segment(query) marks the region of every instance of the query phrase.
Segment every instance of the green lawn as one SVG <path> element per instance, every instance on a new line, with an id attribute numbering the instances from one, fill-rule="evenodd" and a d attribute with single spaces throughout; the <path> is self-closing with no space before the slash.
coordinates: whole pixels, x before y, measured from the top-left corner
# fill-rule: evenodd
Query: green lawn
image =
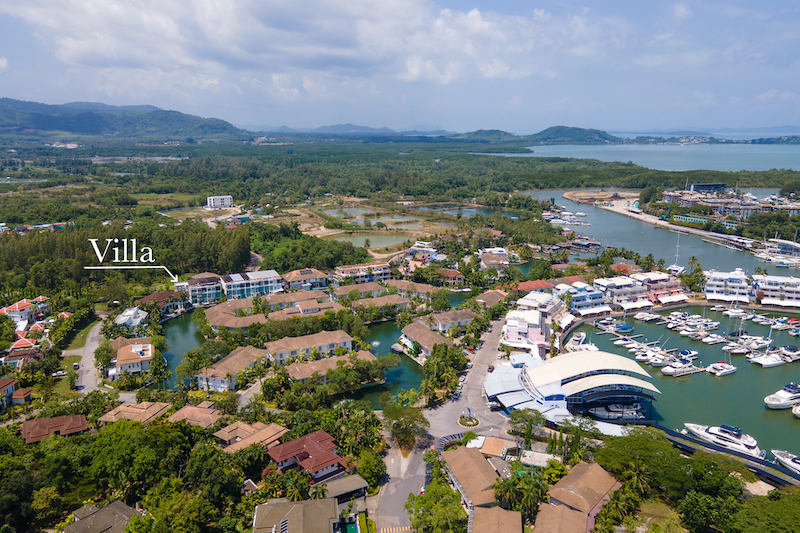
<path id="1" fill-rule="evenodd" d="M 74 335 L 67 348 L 68 350 L 82 348 L 85 346 L 86 340 L 90 330 L 99 321 L 95 320 L 90 323 L 82 329 L 75 332 Z"/>
<path id="2" fill-rule="evenodd" d="M 677 512 L 666 504 L 657 500 L 652 499 L 648 499 L 641 504 L 639 510 L 635 517 L 642 524 L 650 525 L 657 523 L 663 527 L 668 520 L 672 519 L 675 523 L 680 524 L 680 517 Z"/>
<path id="3" fill-rule="evenodd" d="M 56 378 L 56 383 L 54 389 L 54 393 L 62 397 L 68 397 L 77 396 L 78 392 L 69 388 L 69 381 L 67 377 L 63 377 L 59 378 Z M 67 371 L 72 368 L 73 363 L 80 363 L 81 356 L 67 356 L 62 359 L 61 370 Z"/>

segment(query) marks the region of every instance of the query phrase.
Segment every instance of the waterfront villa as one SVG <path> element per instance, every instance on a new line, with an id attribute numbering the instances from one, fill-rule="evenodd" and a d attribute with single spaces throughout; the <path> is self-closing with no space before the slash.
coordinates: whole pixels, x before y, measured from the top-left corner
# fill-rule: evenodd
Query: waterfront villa
<path id="1" fill-rule="evenodd" d="M 353 279 L 356 284 L 365 283 L 375 281 L 383 281 L 391 278 L 391 272 L 389 262 L 376 262 L 374 263 L 354 265 L 336 267 L 333 275 L 341 282 L 347 279 Z"/>
<path id="2" fill-rule="evenodd" d="M 554 292 L 560 296 L 570 293 L 570 311 L 582 317 L 609 313 L 613 310 L 606 304 L 604 293 L 591 285 L 576 280 L 572 285 L 562 284 L 557 285 Z"/>
<path id="3" fill-rule="evenodd" d="M 337 302 L 319 302 L 313 299 L 296 302 L 293 306 L 271 312 L 266 316 L 270 320 L 284 320 L 290 318 L 308 316 L 322 316 L 328 311 L 337 312 L 345 308 Z"/>
<path id="4" fill-rule="evenodd" d="M 310 473 L 313 481 L 318 482 L 343 470 L 345 462 L 336 452 L 336 445 L 332 436 L 322 430 L 317 430 L 300 438 L 277 445 L 269 449 L 268 454 L 277 464 L 281 472 L 298 467 Z"/>
<path id="5" fill-rule="evenodd" d="M 412 282 L 403 280 L 398 280 L 390 279 L 383 282 L 389 287 L 393 287 L 397 288 L 397 294 L 405 298 L 409 299 L 416 296 L 420 298 L 424 301 L 430 301 L 432 294 L 441 289 L 429 284 Z"/>
<path id="6" fill-rule="evenodd" d="M 433 348 L 436 344 L 443 344 L 447 346 L 451 346 L 452 342 L 441 335 L 431 330 L 427 325 L 420 321 L 415 321 L 403 328 L 399 342 L 407 348 L 408 352 L 413 355 L 415 344 L 419 344 L 420 348 L 420 352 L 416 356 L 420 361 L 424 361 L 432 352 Z"/>
<path id="7" fill-rule="evenodd" d="M 274 270 L 268 270 L 264 271 L 249 272 L 226 275 L 221 278 L 221 283 L 222 289 L 228 299 L 234 299 L 251 298 L 255 296 L 265 296 L 283 291 L 282 277 Z"/>
<path id="8" fill-rule="evenodd" d="M 112 381 L 116 381 L 122 375 L 127 371 L 128 374 L 138 374 L 149 371 L 150 362 L 154 353 L 154 348 L 152 344 L 146 343 L 135 343 L 123 346 L 117 350 L 116 357 L 112 362 L 113 366 L 108 369 L 108 376 Z M 140 341 L 145 339 L 135 339 Z"/>
<path id="9" fill-rule="evenodd" d="M 209 305 L 217 302 L 222 297 L 222 287 L 220 277 L 214 273 L 186 281 L 174 283 L 175 290 L 181 292 L 185 292 L 193 305 Z"/>
<path id="10" fill-rule="evenodd" d="M 707 301 L 737 302 L 748 303 L 752 294 L 752 288 L 747 275 L 742 269 L 737 268 L 732 272 L 720 272 L 713 270 L 703 272 L 706 278 L 704 290 Z"/>
<path id="11" fill-rule="evenodd" d="M 166 314 L 178 311 L 179 309 L 187 307 L 189 300 L 186 294 L 175 291 L 163 291 L 152 293 L 138 300 L 137 305 L 147 304 L 155 301 L 159 307 L 162 316 Z"/>
<path id="12" fill-rule="evenodd" d="M 297 337 L 287 337 L 274 341 L 266 343 L 266 355 L 270 361 L 279 364 L 285 364 L 291 358 L 298 358 L 307 359 L 317 350 L 321 356 L 326 356 L 334 352 L 338 349 L 342 349 L 349 353 L 353 348 L 353 338 L 340 329 L 335 331 L 324 331 L 314 334 Z"/>
<path id="13" fill-rule="evenodd" d="M 294 381 L 304 382 L 316 372 L 323 383 L 327 383 L 326 375 L 328 371 L 337 368 L 341 362 L 345 365 L 349 363 L 352 355 L 355 355 L 356 359 L 367 361 L 373 361 L 377 359 L 371 352 L 364 350 L 360 350 L 354 354 L 350 354 L 338 356 L 332 356 L 314 361 L 294 362 L 286 367 L 290 377 Z"/>
<path id="14" fill-rule="evenodd" d="M 449 333 L 452 328 L 458 328 L 459 331 L 468 326 L 477 315 L 472 311 L 468 309 L 459 310 L 453 309 L 449 311 L 431 314 L 427 317 L 431 319 L 431 329 L 432 329 L 442 334 Z"/>
<path id="15" fill-rule="evenodd" d="M 299 302 L 310 300 L 316 300 L 322 302 L 326 302 L 330 299 L 327 293 L 318 289 L 313 289 L 305 291 L 284 293 L 272 294 L 266 298 L 270 311 L 274 311 L 288 307 L 293 307 Z"/>
<path id="16" fill-rule="evenodd" d="M 644 416 L 648 418 L 653 395 L 660 394 L 659 390 L 645 379 L 652 377 L 638 363 L 629 358 L 600 351 L 566 353 L 545 361 L 531 356 L 521 367 L 504 364 L 497 365 L 494 371 L 488 375 L 484 383 L 484 389 L 488 399 L 497 401 L 508 410 L 528 408 L 539 410 L 549 422 L 557 423 L 578 414 L 587 414 L 591 408 L 617 404 L 624 405 L 640 404 Z"/>
<path id="17" fill-rule="evenodd" d="M 480 304 L 483 308 L 490 308 L 499 303 L 508 295 L 508 293 L 497 289 L 493 289 L 487 291 L 476 297 L 476 302 Z"/>
<path id="18" fill-rule="evenodd" d="M 206 310 L 206 317 L 210 325 L 213 332 L 218 333 L 222 328 L 226 328 L 230 331 L 241 328 L 245 329 L 254 323 L 263 324 L 267 322 L 267 317 L 263 314 L 250 314 L 253 305 L 252 298 L 244 298 L 246 299 L 228 300 L 214 306 Z"/>
<path id="19" fill-rule="evenodd" d="M 356 285 L 349 285 L 336 287 L 331 292 L 331 296 L 334 301 L 339 301 L 348 297 L 351 292 L 355 291 L 359 293 L 359 299 L 377 297 L 388 290 L 382 285 L 376 282 L 366 282 Z"/>
<path id="20" fill-rule="evenodd" d="M 455 269 L 446 269 L 439 271 L 443 281 L 443 285 L 447 287 L 451 287 L 460 285 L 465 282 L 465 278 L 463 274 L 459 271 Z"/>
<path id="21" fill-rule="evenodd" d="M 282 279 L 285 290 L 301 290 L 324 289 L 328 287 L 328 278 L 326 274 L 314 268 L 296 270 L 283 274 Z"/>
<path id="22" fill-rule="evenodd" d="M 351 305 L 355 311 L 359 307 L 366 307 L 373 306 L 377 308 L 383 308 L 387 306 L 395 306 L 397 311 L 409 309 L 409 301 L 398 294 L 391 294 L 372 298 L 365 298 L 354 301 Z"/>
<path id="23" fill-rule="evenodd" d="M 200 390 L 207 390 L 213 392 L 224 392 L 236 390 L 238 373 L 252 367 L 257 363 L 266 359 L 266 351 L 252 346 L 241 346 L 236 348 L 228 355 L 195 375 Z"/>
<path id="24" fill-rule="evenodd" d="M 132 331 L 146 320 L 148 316 L 148 313 L 136 307 L 127 308 L 127 309 L 116 317 L 114 319 L 114 323 L 130 331 Z"/>

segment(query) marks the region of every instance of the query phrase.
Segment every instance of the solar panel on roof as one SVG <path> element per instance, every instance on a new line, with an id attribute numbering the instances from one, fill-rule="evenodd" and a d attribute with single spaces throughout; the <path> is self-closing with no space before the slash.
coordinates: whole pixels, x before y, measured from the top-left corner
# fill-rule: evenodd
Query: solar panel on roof
<path id="1" fill-rule="evenodd" d="M 308 275 L 312 274 L 312 270 L 308 269 L 302 269 L 304 270 L 300 270 L 300 274 L 303 275 Z"/>

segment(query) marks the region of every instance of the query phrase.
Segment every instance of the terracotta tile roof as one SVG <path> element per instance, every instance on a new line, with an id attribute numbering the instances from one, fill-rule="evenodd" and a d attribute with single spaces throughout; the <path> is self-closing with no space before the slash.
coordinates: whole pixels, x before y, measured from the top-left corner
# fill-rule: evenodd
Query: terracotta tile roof
<path id="1" fill-rule="evenodd" d="M 341 304 L 334 302 L 325 302 L 319 303 L 315 300 L 300 301 L 294 306 L 271 312 L 266 316 L 270 320 L 278 321 L 296 317 L 307 316 L 322 316 L 329 310 L 335 313 L 345 308 Z M 308 309 L 319 309 L 318 311 L 304 312 Z"/>
<path id="2" fill-rule="evenodd" d="M 502 291 L 496 290 L 489 290 L 480 295 L 476 299 L 476 301 L 484 303 L 486 307 L 491 307 L 495 305 L 501 301 L 508 294 Z"/>
<path id="3" fill-rule="evenodd" d="M 257 421 L 252 424 L 248 424 L 240 420 L 238 420 L 214 433 L 213 436 L 226 443 L 247 437 L 266 427 L 266 424 Z"/>
<path id="4" fill-rule="evenodd" d="M 410 291 L 418 293 L 430 294 L 441 289 L 429 284 L 412 282 L 404 280 L 396 280 L 392 279 L 385 282 L 387 285 L 395 287 L 402 291 Z"/>
<path id="5" fill-rule="evenodd" d="M 10 398 L 18 400 L 21 399 L 25 400 L 33 395 L 33 389 L 27 388 L 20 388 L 15 391 Z"/>
<path id="6" fill-rule="evenodd" d="M 351 291 L 355 290 L 361 294 L 365 294 L 369 292 L 376 292 L 381 293 L 387 290 L 385 287 L 376 282 L 369 282 L 360 284 L 339 286 L 333 289 L 332 293 L 338 297 L 346 297 Z"/>
<path id="7" fill-rule="evenodd" d="M 208 370 L 208 376 L 225 379 L 227 375 L 235 375 L 240 371 L 252 365 L 259 360 L 266 358 L 266 353 L 265 349 L 251 346 L 240 346 L 231 351 L 230 354 L 216 362 Z M 202 375 L 207 375 L 204 371 Z"/>
<path id="8" fill-rule="evenodd" d="M 121 404 L 99 418 L 98 422 L 109 423 L 124 419 L 146 423 L 156 419 L 164 415 L 171 408 L 172 404 L 160 402 L 143 402 L 136 404 Z"/>
<path id="9" fill-rule="evenodd" d="M 301 363 L 295 362 L 285 368 L 293 380 L 303 380 L 309 378 L 314 372 L 318 372 L 320 376 L 325 376 L 328 370 L 336 368 L 339 361 L 348 362 L 350 355 L 344 355 L 342 356 L 334 356 L 325 358 L 315 361 Z M 362 350 L 357 352 L 357 358 L 363 360 L 376 360 L 377 358 L 368 351 Z"/>
<path id="10" fill-rule="evenodd" d="M 596 463 L 580 462 L 571 469 L 569 473 L 556 483 L 548 492 L 552 499 L 556 499 L 575 509 L 587 513 L 593 509 L 608 492 L 612 490 L 617 482 L 615 478 Z"/>
<path id="11" fill-rule="evenodd" d="M 274 341 L 266 343 L 266 352 L 273 354 L 280 353 L 285 351 L 302 350 L 315 347 L 324 347 L 330 344 L 337 344 L 345 342 L 352 342 L 353 338 L 342 330 L 324 331 L 318 333 L 297 337 L 287 337 Z"/>
<path id="12" fill-rule="evenodd" d="M 441 335 L 431 330 L 426 324 L 419 322 L 413 322 L 401 330 L 407 338 L 413 342 L 418 342 L 427 352 L 431 352 L 435 344 L 444 344 L 451 347 L 452 342 Z"/>
<path id="13" fill-rule="evenodd" d="M 161 292 L 155 292 L 144 297 L 138 300 L 136 304 L 144 304 L 156 301 L 162 308 L 167 303 L 171 301 L 183 301 L 186 296 L 176 291 L 163 291 Z"/>
<path id="14" fill-rule="evenodd" d="M 522 282 L 518 284 L 517 289 L 521 291 L 544 290 L 548 290 L 556 287 L 544 280 L 534 280 L 532 281 L 528 281 Z"/>
<path id="15" fill-rule="evenodd" d="M 552 505 L 545 503 L 540 503 L 538 512 L 535 522 L 535 529 L 536 533 L 585 533 L 588 528 L 588 515 L 572 509 L 564 505 Z"/>
<path id="16" fill-rule="evenodd" d="M 3 391 L 13 385 L 17 384 L 17 380 L 12 378 L 0 378 L 0 391 Z"/>
<path id="17" fill-rule="evenodd" d="M 152 359 L 154 347 L 150 344 L 144 344 L 138 343 L 124 346 L 117 351 L 116 356 L 116 362 L 117 366 L 133 363 L 139 361 L 148 361 Z"/>
<path id="18" fill-rule="evenodd" d="M 59 417 L 49 418 L 38 418 L 24 422 L 21 426 L 21 433 L 27 444 L 38 442 L 54 434 L 58 434 L 65 436 L 82 432 L 88 430 L 88 424 L 85 415 L 64 415 Z"/>
<path id="19" fill-rule="evenodd" d="M 254 444 L 257 444 L 269 450 L 275 449 L 279 445 L 281 437 L 289 431 L 288 429 L 275 423 L 272 423 L 259 429 L 253 433 L 244 437 L 237 441 L 222 449 L 228 453 L 234 453 L 237 451 L 242 450 Z M 213 434 L 216 436 L 220 432 Z"/>
<path id="20" fill-rule="evenodd" d="M 495 500 L 493 485 L 498 478 L 496 471 L 491 467 L 478 448 L 457 447 L 459 448 L 442 452 L 442 456 L 451 472 L 475 506 L 494 504 Z"/>
<path id="21" fill-rule="evenodd" d="M 313 473 L 323 468 L 337 464 L 342 465 L 342 459 L 334 451 L 336 447 L 332 437 L 326 432 L 321 429 L 294 440 L 281 444 L 270 449 L 268 453 L 272 459 L 279 463 L 293 457 L 301 467 L 309 472 Z"/>
<path id="22" fill-rule="evenodd" d="M 122 337 L 118 337 L 111 342 L 111 347 L 115 352 L 124 347 L 129 346 L 135 344 L 151 344 L 151 337 L 129 338 Z"/>
<path id="23" fill-rule="evenodd" d="M 467 320 L 471 321 L 473 319 L 477 316 L 474 312 L 468 309 L 462 309 L 460 310 L 454 309 L 446 312 L 436 313 L 430 315 L 437 324 L 444 324 L 464 321 Z"/>
<path id="24" fill-rule="evenodd" d="M 219 326 L 229 328 L 245 328 L 256 323 L 265 324 L 267 320 L 266 316 L 262 314 L 251 315 L 240 317 L 236 316 L 237 311 L 241 309 L 248 310 L 252 308 L 252 297 L 243 299 L 229 300 L 216 305 L 206 310 L 206 316 L 209 322 L 213 326 Z"/>
<path id="25" fill-rule="evenodd" d="M 283 304 L 289 304 L 311 299 L 317 299 L 328 300 L 328 294 L 323 291 L 315 288 L 314 290 L 306 291 L 279 293 L 271 295 L 266 298 L 267 302 L 272 306 Z"/>
<path id="26" fill-rule="evenodd" d="M 186 405 L 171 415 L 168 419 L 169 422 L 174 423 L 184 420 L 188 423 L 205 429 L 211 427 L 223 416 L 222 412 L 207 406 L 201 407 L 199 404 L 198 406 Z"/>
<path id="27" fill-rule="evenodd" d="M 32 348 L 36 346 L 36 341 L 28 339 L 23 338 L 18 340 L 11 345 L 10 350 L 24 349 L 28 348 Z"/>
<path id="28" fill-rule="evenodd" d="M 500 506 L 488 508 L 484 507 L 475 507 L 473 513 L 473 525 L 472 530 L 476 532 L 518 533 L 522 533 L 523 529 L 521 512 L 517 511 L 504 510 Z"/>
<path id="29" fill-rule="evenodd" d="M 281 278 L 290 283 L 294 283 L 311 279 L 327 278 L 326 274 L 314 268 L 304 269 L 296 270 L 283 274 Z"/>
<path id="30" fill-rule="evenodd" d="M 388 305 L 404 305 L 409 303 L 410 301 L 396 294 L 391 295 L 388 295 L 371 298 L 366 298 L 358 300 L 353 303 L 353 307 L 357 307 L 373 305 L 376 307 L 382 307 Z"/>

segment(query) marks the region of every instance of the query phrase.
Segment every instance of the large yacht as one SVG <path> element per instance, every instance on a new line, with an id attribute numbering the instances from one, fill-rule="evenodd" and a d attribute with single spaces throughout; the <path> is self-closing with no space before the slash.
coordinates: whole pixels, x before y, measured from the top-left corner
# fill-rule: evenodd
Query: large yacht
<path id="1" fill-rule="evenodd" d="M 684 423 L 686 429 L 698 438 L 705 441 L 727 449 L 760 458 L 765 457 L 765 452 L 758 448 L 756 440 L 749 435 L 742 433 L 740 428 L 727 425 L 712 426 L 690 423 Z"/>
<path id="2" fill-rule="evenodd" d="M 776 458 L 779 464 L 797 473 L 800 473 L 800 457 L 787 451 L 773 449 L 771 452 Z"/>
<path id="3" fill-rule="evenodd" d="M 791 382 L 778 391 L 764 398 L 764 401 L 767 407 L 771 409 L 787 409 L 799 404 L 800 404 L 800 385 L 793 382 Z"/>

